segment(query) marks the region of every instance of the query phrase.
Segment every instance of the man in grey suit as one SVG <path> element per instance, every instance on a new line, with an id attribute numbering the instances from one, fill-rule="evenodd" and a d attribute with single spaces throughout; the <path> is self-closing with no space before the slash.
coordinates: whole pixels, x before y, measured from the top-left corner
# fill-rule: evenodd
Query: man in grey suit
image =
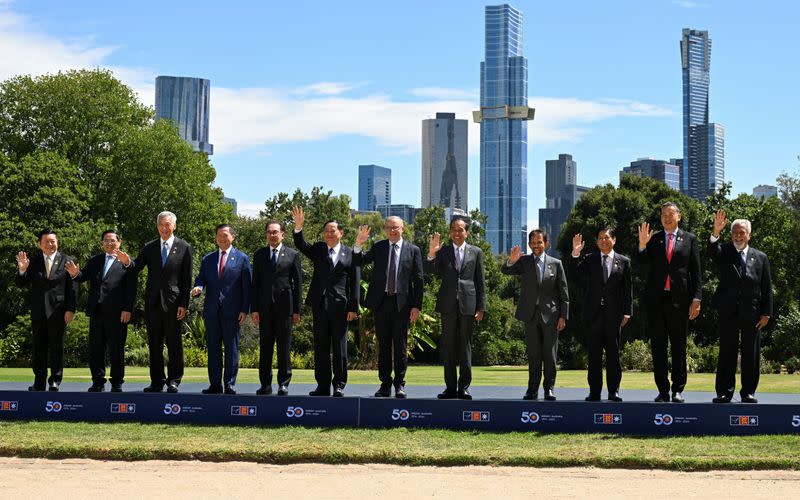
<path id="1" fill-rule="evenodd" d="M 567 282 L 561 261 L 544 253 L 549 246 L 547 235 L 542 229 L 534 229 L 529 234 L 529 246 L 533 255 L 521 255 L 520 246 L 513 247 L 507 261 L 501 268 L 502 274 L 522 276 L 520 297 L 515 314 L 516 318 L 524 322 L 529 369 L 528 387 L 523 399 L 528 400 L 538 400 L 538 390 L 542 375 L 542 364 L 544 368 L 544 399 L 550 401 L 556 400 L 554 389 L 556 374 L 556 364 L 559 332 L 565 328 L 568 317 L 569 301 Z"/>
<path id="2" fill-rule="evenodd" d="M 473 399 L 468 389 L 471 383 L 471 342 L 475 321 L 479 322 L 483 319 L 486 303 L 483 257 L 480 248 L 466 243 L 468 232 L 468 223 L 465 218 L 456 216 L 452 219 L 450 225 L 450 234 L 453 244 L 442 246 L 440 234 L 435 232 L 429 243 L 429 253 L 424 265 L 425 271 L 440 276 L 441 284 L 437 297 L 436 310 L 441 314 L 442 328 L 442 337 L 441 344 L 444 362 L 445 391 L 438 395 L 438 399 Z M 456 369 L 457 364 L 459 368 L 458 377 Z"/>

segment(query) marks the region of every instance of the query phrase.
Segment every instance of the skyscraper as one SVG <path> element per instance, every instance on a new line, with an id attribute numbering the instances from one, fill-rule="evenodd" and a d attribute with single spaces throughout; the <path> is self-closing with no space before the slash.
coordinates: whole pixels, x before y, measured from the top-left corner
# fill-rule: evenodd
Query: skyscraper
<path id="1" fill-rule="evenodd" d="M 625 175 L 632 175 L 640 177 L 649 177 L 663 182 L 672 189 L 680 190 L 680 166 L 664 160 L 658 160 L 651 158 L 640 158 L 635 161 L 632 161 L 629 166 L 623 168 L 620 174 L 620 180 Z"/>
<path id="2" fill-rule="evenodd" d="M 208 142 L 209 126 L 210 81 L 207 79 L 184 77 L 158 76 L 156 80 L 155 99 L 155 110 L 156 118 L 170 121 L 177 127 L 179 134 L 183 140 L 190 144 L 195 151 L 213 155 L 213 145 Z"/>
<path id="3" fill-rule="evenodd" d="M 534 110 L 527 107 L 527 59 L 522 56 L 522 13 L 509 5 L 485 6 L 485 58 L 480 67 L 481 94 L 479 111 L 473 113 L 475 121 L 480 123 L 480 208 L 487 216 L 486 237 L 494 253 L 508 253 L 514 245 L 527 245 L 527 120 L 533 119 Z"/>
<path id="4" fill-rule="evenodd" d="M 467 120 L 455 118 L 455 113 L 436 113 L 436 119 L 426 119 L 422 121 L 422 175 L 421 208 L 440 205 L 466 211 L 468 204 Z"/>
<path id="5" fill-rule="evenodd" d="M 588 191 L 587 187 L 577 185 L 577 164 L 570 154 L 559 154 L 558 160 L 546 160 L 546 208 L 539 209 L 539 225 L 548 235 L 550 247 L 547 252 L 552 255 L 557 256 L 558 252 L 556 248 L 562 226 L 575 204 L 582 194 Z"/>
<path id="6" fill-rule="evenodd" d="M 377 165 L 359 165 L 359 186 L 358 211 L 376 211 L 378 205 L 391 205 L 391 170 Z"/>
<path id="7" fill-rule="evenodd" d="M 769 185 L 759 185 L 754 187 L 752 192 L 753 196 L 763 199 L 778 196 L 778 190 L 777 186 Z"/>
<path id="8" fill-rule="evenodd" d="M 718 190 L 724 182 L 724 130 L 721 125 L 709 122 L 709 97 L 711 42 L 707 31 L 687 29 L 683 29 L 680 46 L 681 52 L 683 87 L 683 143 L 684 155 L 681 173 L 681 191 L 695 199 L 702 199 Z"/>

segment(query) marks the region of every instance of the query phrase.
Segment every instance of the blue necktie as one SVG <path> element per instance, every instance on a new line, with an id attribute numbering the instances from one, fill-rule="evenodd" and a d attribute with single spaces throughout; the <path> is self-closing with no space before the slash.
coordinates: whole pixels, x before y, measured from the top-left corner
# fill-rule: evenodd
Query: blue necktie
<path id="1" fill-rule="evenodd" d="M 161 254 L 162 268 L 163 269 L 166 265 L 167 260 L 168 250 L 167 242 L 164 242 L 163 245 Z"/>
<path id="2" fill-rule="evenodd" d="M 103 274 L 103 278 L 105 278 L 110 268 L 113 264 L 114 260 L 114 257 L 110 255 L 106 255 L 106 262 L 104 268 Z"/>
<path id="3" fill-rule="evenodd" d="M 276 268 L 277 260 L 277 253 L 278 249 L 276 248 L 272 250 L 271 264 L 271 268 L 273 272 Z"/>

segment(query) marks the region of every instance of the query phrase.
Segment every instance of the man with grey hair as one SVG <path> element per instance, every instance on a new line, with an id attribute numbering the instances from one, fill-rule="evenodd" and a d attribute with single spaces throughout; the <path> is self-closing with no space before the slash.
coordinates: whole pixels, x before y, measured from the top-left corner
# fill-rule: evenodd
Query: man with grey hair
<path id="1" fill-rule="evenodd" d="M 147 392 L 161 392 L 166 384 L 168 393 L 177 393 L 184 371 L 184 362 L 181 332 L 181 324 L 187 311 L 191 286 L 192 262 L 192 248 L 188 243 L 174 235 L 177 219 L 174 213 L 165 211 L 158 214 L 156 222 L 160 237 L 145 244 L 140 253 L 133 263 L 124 255 L 119 255 L 119 261 L 126 266 L 134 265 L 134 273 L 140 272 L 146 266 L 148 270 L 145 292 L 145 313 L 149 350 L 150 372 L 150 385 L 143 390 Z M 166 376 L 164 370 L 163 347 L 166 341 L 169 361 Z"/>
<path id="2" fill-rule="evenodd" d="M 754 395 L 758 384 L 760 369 L 760 332 L 767 324 L 772 313 L 773 299 L 769 261 L 764 253 L 749 246 L 751 234 L 751 222 L 745 219 L 735 219 L 731 225 L 732 243 L 720 243 L 720 233 L 728 224 L 724 210 L 718 210 L 715 216 L 713 231 L 709 241 L 709 252 L 719 272 L 719 283 L 711 303 L 719 312 L 719 327 L 720 343 L 715 386 L 717 397 L 713 398 L 713 403 L 729 403 L 732 399 L 735 387 L 735 376 L 739 346 L 741 342 L 741 402 L 746 403 L 758 403 Z"/>

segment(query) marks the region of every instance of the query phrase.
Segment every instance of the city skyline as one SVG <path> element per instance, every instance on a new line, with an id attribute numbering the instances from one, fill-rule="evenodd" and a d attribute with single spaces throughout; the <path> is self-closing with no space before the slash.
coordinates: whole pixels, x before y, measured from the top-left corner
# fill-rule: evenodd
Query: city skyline
<path id="1" fill-rule="evenodd" d="M 479 104 L 477 65 L 482 59 L 484 7 L 491 2 L 409 2 L 396 9 L 310 2 L 302 20 L 303 44 L 286 45 L 301 26 L 289 6 L 243 2 L 236 10 L 213 4 L 196 11 L 155 2 L 117 3 L 0 1 L 0 47 L 6 56 L 0 63 L 0 78 L 80 67 L 107 67 L 138 93 L 142 103 L 153 105 L 155 76 L 165 74 L 211 79 L 210 140 L 216 147 L 211 161 L 219 173 L 215 184 L 238 201 L 242 213 L 255 213 L 277 191 L 309 190 L 316 185 L 350 195 L 356 207 L 358 163 L 377 163 L 395 171 L 393 203 L 417 204 L 420 199 L 420 121 L 443 111 L 454 112 L 457 119 L 468 119 Z M 725 180 L 733 182 L 734 193 L 749 192 L 758 184 L 773 184 L 781 171 L 796 171 L 797 69 L 782 62 L 793 60 L 789 37 L 800 8 L 792 2 L 765 2 L 757 8 L 746 2 L 622 2 L 607 5 L 573 2 L 558 6 L 527 2 L 510 3 L 527 14 L 523 52 L 529 60 L 529 105 L 537 110 L 528 135 L 528 223 L 535 223 L 545 203 L 545 160 L 569 152 L 581 163 L 581 185 L 615 183 L 621 167 L 640 157 L 673 158 L 682 156 L 682 99 L 676 47 L 683 27 L 708 31 L 714 39 L 712 120 L 725 124 Z M 479 125 L 469 123 L 470 209 L 478 205 Z M 571 30 L 566 38 L 560 21 L 568 17 Z M 297 175 L 270 175 L 288 168 Z M 391 15 L 393 23 L 370 22 Z M 760 37 L 741 37 L 756 31 Z"/>

